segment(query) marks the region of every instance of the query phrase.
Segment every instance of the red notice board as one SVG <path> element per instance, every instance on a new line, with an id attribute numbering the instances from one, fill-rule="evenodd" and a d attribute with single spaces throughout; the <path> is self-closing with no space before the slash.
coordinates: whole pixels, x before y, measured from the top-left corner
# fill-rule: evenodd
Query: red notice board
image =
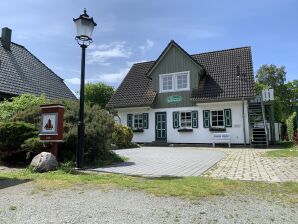
<path id="1" fill-rule="evenodd" d="M 63 122 L 64 106 L 59 104 L 52 104 L 48 105 L 41 105 L 40 108 L 41 119 L 40 124 L 40 134 L 39 134 L 41 143 L 42 142 L 62 142 L 63 140 Z"/>

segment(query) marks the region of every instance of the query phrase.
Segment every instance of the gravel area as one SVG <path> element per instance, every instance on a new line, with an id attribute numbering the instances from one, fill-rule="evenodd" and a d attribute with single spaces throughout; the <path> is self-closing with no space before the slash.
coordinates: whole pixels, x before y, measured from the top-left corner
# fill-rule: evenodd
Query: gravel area
<path id="1" fill-rule="evenodd" d="M 78 186 L 74 188 L 45 192 L 36 190 L 31 182 L 14 185 L 6 181 L 0 181 L 0 223 L 31 223 L 109 223 L 182 223 L 263 223 L 297 223 L 298 217 L 297 209 L 298 205 L 275 201 L 270 202 L 249 196 L 230 196 L 214 197 L 197 200 L 188 200 L 171 197 L 158 197 L 144 193 L 145 192 L 113 188 L 112 189 L 96 188 L 88 186 Z"/>

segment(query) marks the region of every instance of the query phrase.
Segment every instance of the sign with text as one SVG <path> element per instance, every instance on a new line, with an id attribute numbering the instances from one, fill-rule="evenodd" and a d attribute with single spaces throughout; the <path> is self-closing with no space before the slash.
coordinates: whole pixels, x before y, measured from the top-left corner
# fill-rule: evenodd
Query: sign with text
<path id="1" fill-rule="evenodd" d="M 182 97 L 178 95 L 173 95 L 166 98 L 167 103 L 174 103 L 181 102 L 182 101 Z"/>

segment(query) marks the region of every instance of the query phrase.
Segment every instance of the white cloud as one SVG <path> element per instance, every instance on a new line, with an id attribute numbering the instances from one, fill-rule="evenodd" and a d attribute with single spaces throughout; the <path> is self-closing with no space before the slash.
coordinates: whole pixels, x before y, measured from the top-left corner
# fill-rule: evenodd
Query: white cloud
<path id="1" fill-rule="evenodd" d="M 76 77 L 75 78 L 65 79 L 66 82 L 72 84 L 76 85 L 80 85 L 80 80 L 81 82 L 80 78 Z"/>
<path id="2" fill-rule="evenodd" d="M 130 68 L 131 67 L 127 67 L 127 68 L 122 69 L 121 68 L 119 72 L 111 73 L 104 73 L 96 75 L 91 78 L 87 79 L 88 82 L 103 82 L 114 86 L 118 86 L 128 72 Z"/>
<path id="3" fill-rule="evenodd" d="M 92 45 L 90 46 L 90 50 L 87 55 L 87 63 L 90 64 L 110 65 L 111 63 L 106 61 L 110 60 L 108 59 L 123 58 L 128 58 L 131 56 L 132 52 L 130 48 L 126 47 L 126 42 L 121 41 L 123 42 L 113 42 L 109 44 L 96 45 Z"/>
<path id="4" fill-rule="evenodd" d="M 154 42 L 152 40 L 148 39 L 147 39 L 145 44 L 140 46 L 139 47 L 139 48 L 144 55 L 147 51 L 148 51 L 154 46 Z"/>

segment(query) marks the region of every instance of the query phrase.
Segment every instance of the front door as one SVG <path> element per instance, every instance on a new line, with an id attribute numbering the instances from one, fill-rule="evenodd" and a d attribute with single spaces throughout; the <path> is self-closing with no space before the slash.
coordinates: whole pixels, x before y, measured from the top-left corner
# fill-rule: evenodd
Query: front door
<path id="1" fill-rule="evenodd" d="M 167 127 L 166 116 L 166 112 L 156 112 L 155 115 L 155 123 L 156 127 L 155 131 L 156 141 L 166 141 L 167 139 Z"/>

